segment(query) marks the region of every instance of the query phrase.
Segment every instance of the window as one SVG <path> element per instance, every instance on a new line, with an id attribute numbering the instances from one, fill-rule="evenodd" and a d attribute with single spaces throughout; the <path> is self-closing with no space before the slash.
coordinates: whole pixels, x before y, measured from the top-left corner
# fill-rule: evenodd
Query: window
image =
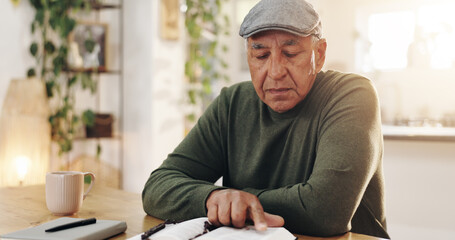
<path id="1" fill-rule="evenodd" d="M 367 35 L 357 45 L 357 67 L 360 71 L 369 72 L 377 70 L 393 70 L 409 68 L 423 68 L 440 69 L 455 68 L 455 3 L 440 3 L 430 5 L 410 6 L 406 9 L 382 11 L 383 12 L 372 12 L 363 16 L 367 16 L 359 21 L 365 21 L 367 30 Z"/>

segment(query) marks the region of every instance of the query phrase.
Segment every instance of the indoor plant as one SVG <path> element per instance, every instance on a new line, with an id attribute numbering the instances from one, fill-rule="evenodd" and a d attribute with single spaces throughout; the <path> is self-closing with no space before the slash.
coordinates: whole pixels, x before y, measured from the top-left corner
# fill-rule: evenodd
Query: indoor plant
<path id="1" fill-rule="evenodd" d="M 73 15 L 79 11 L 90 11 L 91 0 L 28 0 L 36 11 L 34 19 L 31 24 L 31 32 L 34 38 L 33 42 L 30 46 L 30 52 L 36 61 L 36 65 L 28 70 L 27 76 L 31 77 L 36 76 L 43 80 L 45 83 L 51 111 L 49 118 L 52 130 L 52 139 L 59 145 L 59 155 L 66 153 L 72 150 L 72 144 L 76 129 L 78 129 L 82 123 L 89 125 L 93 124 L 95 115 L 91 110 L 87 110 L 82 113 L 75 112 L 75 105 L 76 99 L 75 94 L 77 85 L 94 93 L 98 84 L 92 76 L 96 69 L 85 71 L 72 71 L 68 65 L 68 36 L 78 23 Z M 93 41 L 87 38 L 85 45 L 87 49 L 93 49 Z"/>
<path id="2" fill-rule="evenodd" d="M 228 15 L 222 15 L 222 7 L 224 0 L 186 0 L 185 25 L 188 35 L 188 53 L 187 60 L 185 64 L 185 75 L 188 83 L 187 92 L 189 104 L 199 106 L 201 109 L 193 111 L 187 114 L 187 118 L 190 122 L 194 122 L 198 116 L 197 116 L 208 104 L 213 99 L 212 94 L 212 83 L 220 80 L 229 81 L 229 77 L 220 70 L 227 68 L 229 64 L 220 57 L 220 53 L 228 51 L 228 47 L 220 42 L 220 37 L 229 35 L 229 26 L 230 24 Z"/>

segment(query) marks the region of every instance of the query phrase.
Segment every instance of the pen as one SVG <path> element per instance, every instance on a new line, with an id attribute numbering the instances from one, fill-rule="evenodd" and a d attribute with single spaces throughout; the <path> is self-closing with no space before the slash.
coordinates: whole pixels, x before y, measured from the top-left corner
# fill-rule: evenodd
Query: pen
<path id="1" fill-rule="evenodd" d="M 67 229 L 76 227 L 83 226 L 96 223 L 96 218 L 89 218 L 91 219 L 86 219 L 62 225 L 51 228 L 45 230 L 45 232 L 53 232 Z"/>

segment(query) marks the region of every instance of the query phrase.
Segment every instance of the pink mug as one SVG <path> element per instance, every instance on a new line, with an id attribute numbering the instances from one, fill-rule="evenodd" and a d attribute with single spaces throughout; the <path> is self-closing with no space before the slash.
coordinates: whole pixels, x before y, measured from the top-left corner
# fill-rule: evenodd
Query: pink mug
<path id="1" fill-rule="evenodd" d="M 93 186 L 95 179 L 95 175 L 89 172 L 67 171 L 60 171 L 56 172 L 50 172 L 46 174 L 46 200 L 47 208 L 55 215 L 71 215 L 79 211 L 85 198 Z M 87 174 L 91 176 L 91 181 L 86 191 L 84 193 L 84 178 Z"/>

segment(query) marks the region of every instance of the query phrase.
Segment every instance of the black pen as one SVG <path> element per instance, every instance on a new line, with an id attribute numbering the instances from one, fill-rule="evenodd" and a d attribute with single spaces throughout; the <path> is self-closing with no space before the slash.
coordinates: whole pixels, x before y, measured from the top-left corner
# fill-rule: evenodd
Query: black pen
<path id="1" fill-rule="evenodd" d="M 48 229 L 45 230 L 45 232 L 53 232 L 67 229 L 76 227 L 83 226 L 96 223 L 96 218 L 89 218 L 91 219 L 86 219 L 70 223 L 66 224 L 65 224 Z"/>

